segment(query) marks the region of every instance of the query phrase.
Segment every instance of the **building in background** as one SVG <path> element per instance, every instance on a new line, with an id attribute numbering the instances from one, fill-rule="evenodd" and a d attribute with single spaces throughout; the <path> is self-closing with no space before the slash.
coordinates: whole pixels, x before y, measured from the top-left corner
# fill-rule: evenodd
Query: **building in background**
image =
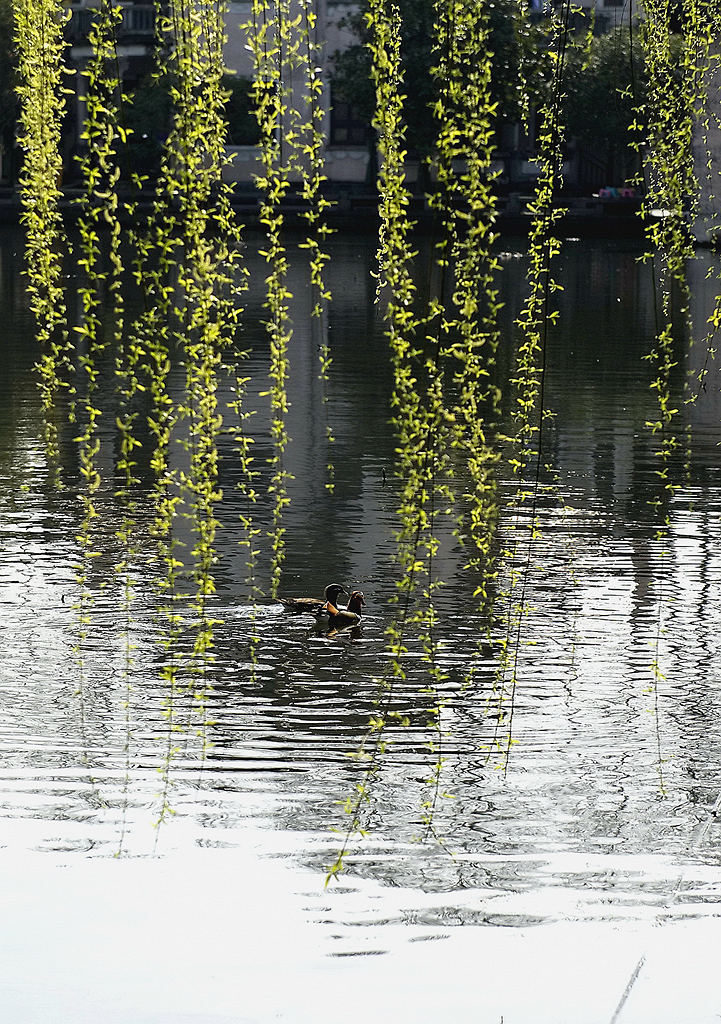
<path id="1" fill-rule="evenodd" d="M 357 104 L 334 89 L 334 55 L 359 43 L 346 20 L 360 8 L 356 0 L 314 0 L 316 52 L 325 85 L 322 95 L 325 173 L 331 186 L 372 191 L 376 177 L 375 134 L 369 124 L 368 112 L 360 113 Z M 125 91 L 136 96 L 126 112 L 132 131 L 133 163 L 152 176 L 167 130 L 160 86 L 150 80 L 156 44 L 155 4 L 129 0 L 121 5 L 124 13 L 118 32 L 119 71 Z M 251 20 L 250 0 L 227 0 L 225 17 L 227 41 L 225 51 L 231 100 L 228 108 L 230 126 L 228 180 L 236 182 L 240 191 L 251 192 L 260 169 L 257 130 L 250 103 L 253 62 L 244 26 Z M 511 120 L 498 124 L 496 162 L 500 187 L 516 193 L 530 192 L 537 174 L 534 131 L 525 132 L 520 124 Z M 607 160 L 591 146 L 569 137 L 564 168 L 566 186 L 587 194 L 606 185 L 623 185 L 622 181 L 608 180 Z M 91 55 L 87 36 L 98 0 L 72 0 L 67 4 L 70 14 L 67 30 L 70 64 L 75 71 L 82 72 Z M 73 154 L 79 150 L 80 127 L 83 116 L 85 79 L 81 72 L 72 77 L 73 96 L 69 102 L 65 162 L 68 181 L 73 177 Z M 582 0 L 580 7 L 594 10 L 596 32 L 612 30 L 633 15 L 633 9 L 619 0 Z M 428 172 L 411 148 L 407 165 L 408 183 L 423 191 Z M 294 104 L 301 110 L 305 107 L 300 70 L 290 84 Z M 539 0 L 532 0 L 528 13 L 531 24 L 544 18 Z M 406 88 L 412 93 L 415 83 L 406 81 Z M 573 16 L 584 20 L 583 11 Z"/>
<path id="2" fill-rule="evenodd" d="M 368 184 L 372 149 L 369 125 L 354 115 L 352 105 L 333 96 L 332 63 L 333 54 L 346 48 L 356 41 L 351 31 L 343 23 L 345 17 L 358 8 L 357 0 L 315 0 L 316 27 L 313 42 L 320 66 L 323 70 L 324 89 L 321 99 L 323 110 L 323 130 L 326 140 L 324 153 L 325 173 L 330 182 Z M 245 27 L 251 19 L 251 4 L 246 0 L 229 0 L 226 15 L 226 63 L 230 72 L 242 82 L 251 82 L 254 73 L 252 53 L 249 47 Z M 259 167 L 257 146 L 247 142 L 229 146 L 233 159 L 227 172 L 229 180 L 249 184 Z M 296 106 L 302 111 L 305 105 L 300 79 L 303 72 L 287 70 L 288 81 Z"/>
<path id="3" fill-rule="evenodd" d="M 125 92 L 132 93 L 136 88 L 152 71 L 156 41 L 155 6 L 152 2 L 135 2 L 130 0 L 122 4 L 122 19 L 117 30 L 118 72 Z M 69 101 L 65 136 L 67 149 L 65 167 L 71 170 L 73 152 L 77 151 L 80 129 L 84 116 L 84 100 L 86 80 L 82 72 L 87 66 L 92 54 L 88 41 L 88 36 L 94 14 L 98 6 L 97 0 L 75 0 L 67 5 L 70 15 L 65 34 L 69 44 L 68 58 L 70 66 L 75 73 L 72 78 L 72 95 Z"/>

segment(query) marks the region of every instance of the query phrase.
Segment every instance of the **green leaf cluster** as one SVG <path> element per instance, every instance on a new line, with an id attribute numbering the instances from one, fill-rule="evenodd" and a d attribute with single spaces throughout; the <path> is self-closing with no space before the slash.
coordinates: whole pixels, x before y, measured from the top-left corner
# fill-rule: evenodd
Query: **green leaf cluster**
<path id="1" fill-rule="evenodd" d="M 549 76 L 549 68 L 546 53 L 546 26 L 544 22 L 532 22 L 516 0 L 498 0 L 482 8 L 487 24 L 487 38 L 481 60 L 492 58 L 494 70 L 490 81 L 491 99 L 496 121 L 519 121 L 530 100 L 533 105 L 543 96 Z M 407 146 L 410 154 L 425 157 L 435 152 L 436 126 L 429 114 L 438 96 L 437 82 L 433 76 L 436 5 L 430 0 L 399 0 L 398 6 L 401 23 L 400 62 L 407 90 L 404 112 L 407 128 Z M 353 104 L 359 116 L 371 123 L 376 106 L 371 70 L 369 22 L 362 8 L 344 18 L 342 23 L 352 30 L 359 42 L 332 55 L 332 74 L 335 94 L 341 99 Z M 473 64 L 465 67 L 466 87 L 472 88 Z M 481 8 L 471 7 L 471 13 L 478 14 Z"/>

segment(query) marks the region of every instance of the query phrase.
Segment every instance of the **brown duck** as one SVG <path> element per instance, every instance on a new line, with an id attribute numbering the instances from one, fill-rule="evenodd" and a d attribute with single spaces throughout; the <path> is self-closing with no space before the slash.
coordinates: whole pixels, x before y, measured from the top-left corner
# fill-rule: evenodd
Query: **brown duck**
<path id="1" fill-rule="evenodd" d="M 338 607 L 328 598 L 322 611 L 328 615 L 330 628 L 336 630 L 359 624 L 362 616 L 362 608 L 365 604 L 364 593 L 358 589 L 351 592 L 347 607 L 343 609 Z"/>
<path id="2" fill-rule="evenodd" d="M 290 598 L 278 598 L 284 610 L 291 613 L 307 613 L 317 615 L 325 611 L 327 605 L 334 607 L 339 595 L 346 592 L 343 586 L 334 583 L 326 586 L 323 598 L 302 597 Z"/>

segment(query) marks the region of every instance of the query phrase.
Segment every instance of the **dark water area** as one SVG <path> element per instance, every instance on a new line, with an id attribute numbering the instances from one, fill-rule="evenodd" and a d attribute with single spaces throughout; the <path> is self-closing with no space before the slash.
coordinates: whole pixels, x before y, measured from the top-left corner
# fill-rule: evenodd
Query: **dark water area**
<path id="1" fill-rule="evenodd" d="M 718 942 L 721 887 L 721 681 L 718 650 L 721 508 L 719 375 L 715 363 L 696 403 L 686 404 L 686 381 L 706 363 L 706 350 L 677 333 L 674 378 L 683 444 L 672 472 L 677 487 L 658 510 L 651 503 L 661 492 L 649 423 L 657 417 L 650 352 L 655 331 L 653 279 L 634 242 L 567 242 L 557 264 L 559 323 L 549 334 L 545 388 L 544 478 L 524 606 L 508 764 L 493 749 L 500 732 L 493 688 L 503 620 L 501 607 L 491 627 L 472 608 L 473 579 L 449 530 L 440 551 L 444 770 L 432 837 L 423 841 L 422 807 L 434 763 L 432 717 L 418 650 L 411 645 L 408 678 L 397 686 L 392 704 L 411 724 L 392 728 L 372 791 L 367 838 L 353 844 L 344 881 L 323 893 L 322 884 L 344 828 L 342 805 L 361 777 L 353 752 L 374 709 L 387 663 L 385 629 L 393 617 L 397 491 L 389 407 L 392 380 L 382 319 L 374 306 L 374 244 L 368 237 L 334 237 L 328 277 L 333 297 L 326 336 L 334 359 L 324 405 L 301 252 L 294 252 L 288 467 L 292 472 L 282 593 L 318 593 L 332 579 L 364 590 L 367 606 L 361 633 L 329 637 L 302 617 L 288 619 L 270 599 L 249 605 L 233 439 L 222 437 L 214 659 L 203 712 L 188 692 L 177 700 L 178 734 L 169 736 L 150 503 L 140 498 L 129 665 L 116 563 L 121 510 L 114 494 L 112 420 L 104 436 L 91 621 L 80 651 L 75 570 L 82 512 L 68 434 L 66 488 L 54 491 L 48 478 L 33 365 L 37 356 L 21 275 L 21 232 L 0 230 L 0 534 L 0 813 L 3 818 L 2 854 L 38 874 L 64 869 L 72 895 L 97 887 L 108 906 L 152 886 L 164 857 L 190 878 L 210 878 L 245 919 L 243 941 L 233 932 L 231 963 L 218 966 L 220 995 L 200 997 L 193 1021 L 331 1020 L 345 986 L 396 986 L 378 1019 L 486 1021 L 716 1021 L 705 955 Z M 248 236 L 251 284 L 243 320 L 257 465 L 265 482 L 270 452 L 260 242 Z M 139 1003 L 110 1010 L 98 992 L 81 1013 L 81 981 L 64 991 L 65 1018 L 23 1001 L 22 963 L 15 980 L 0 983 L 17 1020 L 125 1020 L 189 1021 L 189 1004 L 155 1006 L 133 971 Z M 523 242 L 502 244 L 500 384 L 512 373 L 526 266 Z M 701 252 L 691 268 L 693 314 L 701 337 L 714 300 L 716 256 Z M 243 973 L 244 995 L 235 1000 L 238 964 L 251 946 L 255 971 L 288 973 L 289 988 L 272 999 Z M 142 925 L 130 918 L 121 926 L 108 910 L 102 938 L 115 951 L 136 943 Z M 269 571 L 270 502 L 258 502 L 259 578 Z M 326 491 L 326 414 L 334 430 L 335 494 Z M 306 981 L 315 973 L 330 994 L 327 1008 L 306 1002 Z M 502 501 L 498 546 L 513 537 L 515 511 Z M 683 949 L 696 966 L 673 976 L 664 957 Z M 474 964 L 499 962 L 480 995 Z M 72 929 L 78 959 L 90 955 L 86 931 Z M 209 916 L 212 926 L 230 933 L 221 901 Z M 438 983 L 419 993 L 413 977 L 432 970 Z M 164 793 L 174 814 L 155 829 Z M 57 895 L 49 903 L 54 921 L 68 910 Z M 511 495 L 510 473 L 501 468 L 503 500 Z M 257 664 L 251 664 L 248 639 L 258 634 Z M 190 545 L 190 530 L 179 521 L 176 536 Z M 625 987 L 639 962 L 643 964 L 625 1001 Z M 454 971 L 452 997 L 440 981 Z M 499 592 L 513 568 L 502 564 Z M 129 876 L 133 863 L 150 874 Z"/>

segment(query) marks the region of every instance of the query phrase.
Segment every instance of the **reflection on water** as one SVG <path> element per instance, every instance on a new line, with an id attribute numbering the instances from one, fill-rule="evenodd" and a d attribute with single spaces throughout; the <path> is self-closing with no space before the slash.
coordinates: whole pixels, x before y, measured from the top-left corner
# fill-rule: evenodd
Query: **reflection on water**
<path id="1" fill-rule="evenodd" d="M 440 568 L 449 584 L 441 601 L 444 669 L 444 788 L 435 823 L 444 845 L 417 842 L 433 757 L 429 752 L 432 725 L 414 668 L 393 699 L 411 725 L 394 729 L 372 795 L 370 837 L 348 861 L 355 876 L 414 890 L 437 895 L 412 911 L 414 921 L 434 925 L 616 919 L 666 912 L 713 915 L 721 889 L 720 832 L 711 814 L 721 786 L 721 686 L 716 642 L 721 624 L 718 371 L 695 405 L 683 408 L 690 454 L 668 506 L 669 534 L 660 540 L 649 500 L 659 487 L 646 422 L 655 416 L 648 352 L 654 329 L 649 269 L 626 245 L 569 243 L 559 264 L 561 320 L 550 340 L 545 398 L 551 412 L 544 453 L 555 480 L 540 499 L 541 535 L 534 548 L 519 664 L 511 761 L 505 775 L 488 752 L 497 724 L 489 697 L 497 665 L 494 644 L 486 644 L 470 686 L 464 680 L 485 626 L 473 613 L 463 555 L 450 541 L 442 548 Z M 382 326 L 373 310 L 372 248 L 363 238 L 333 240 L 329 342 L 334 356 L 328 403 L 335 436 L 336 496 L 325 490 L 325 427 L 300 263 L 291 274 L 295 299 L 289 422 L 291 482 L 283 592 L 318 592 L 333 578 L 362 588 L 368 601 L 361 634 L 329 637 L 266 602 L 253 617 L 247 603 L 231 440 L 224 441 L 216 635 L 208 707 L 210 749 L 201 759 L 192 696 L 180 697 L 187 728 L 179 736 L 168 781 L 175 815 L 195 822 L 194 844 L 233 847 L 245 821 L 297 834 L 296 855 L 322 872 L 334 855 L 332 827 L 344 824 L 339 807 L 359 780 L 360 765 L 350 757 L 377 699 L 393 591 L 394 441 L 388 426 L 390 379 Z M 40 443 L 40 411 L 31 373 L 34 351 L 18 269 L 19 233 L 5 229 L 0 237 L 0 304 L 5 324 L 0 410 L 1 543 L 0 726 L 0 803 L 10 841 L 31 850 L 149 853 L 154 848 L 162 763 L 167 743 L 166 693 L 159 677 L 161 619 L 156 611 L 149 509 L 141 508 L 131 674 L 126 673 L 116 562 L 118 511 L 109 482 L 99 498 L 102 557 L 93 561 L 93 620 L 83 651 L 82 692 L 79 696 L 74 576 L 81 508 L 71 487 L 58 493 L 48 487 Z M 259 469 L 270 451 L 261 373 L 266 365 L 259 274 L 248 298 L 247 332 Z M 503 255 L 504 335 L 498 374 L 508 375 L 515 341 L 513 321 L 521 302 L 525 262 L 512 247 Z M 713 300 L 706 254 L 693 266 L 695 315 L 702 325 Z M 677 386 L 706 356 L 678 340 Z M 661 673 L 656 700 L 652 670 L 657 640 Z M 249 664 L 249 639 L 258 634 L 257 665 Z M 405 919 L 389 910 L 388 926 Z"/>

